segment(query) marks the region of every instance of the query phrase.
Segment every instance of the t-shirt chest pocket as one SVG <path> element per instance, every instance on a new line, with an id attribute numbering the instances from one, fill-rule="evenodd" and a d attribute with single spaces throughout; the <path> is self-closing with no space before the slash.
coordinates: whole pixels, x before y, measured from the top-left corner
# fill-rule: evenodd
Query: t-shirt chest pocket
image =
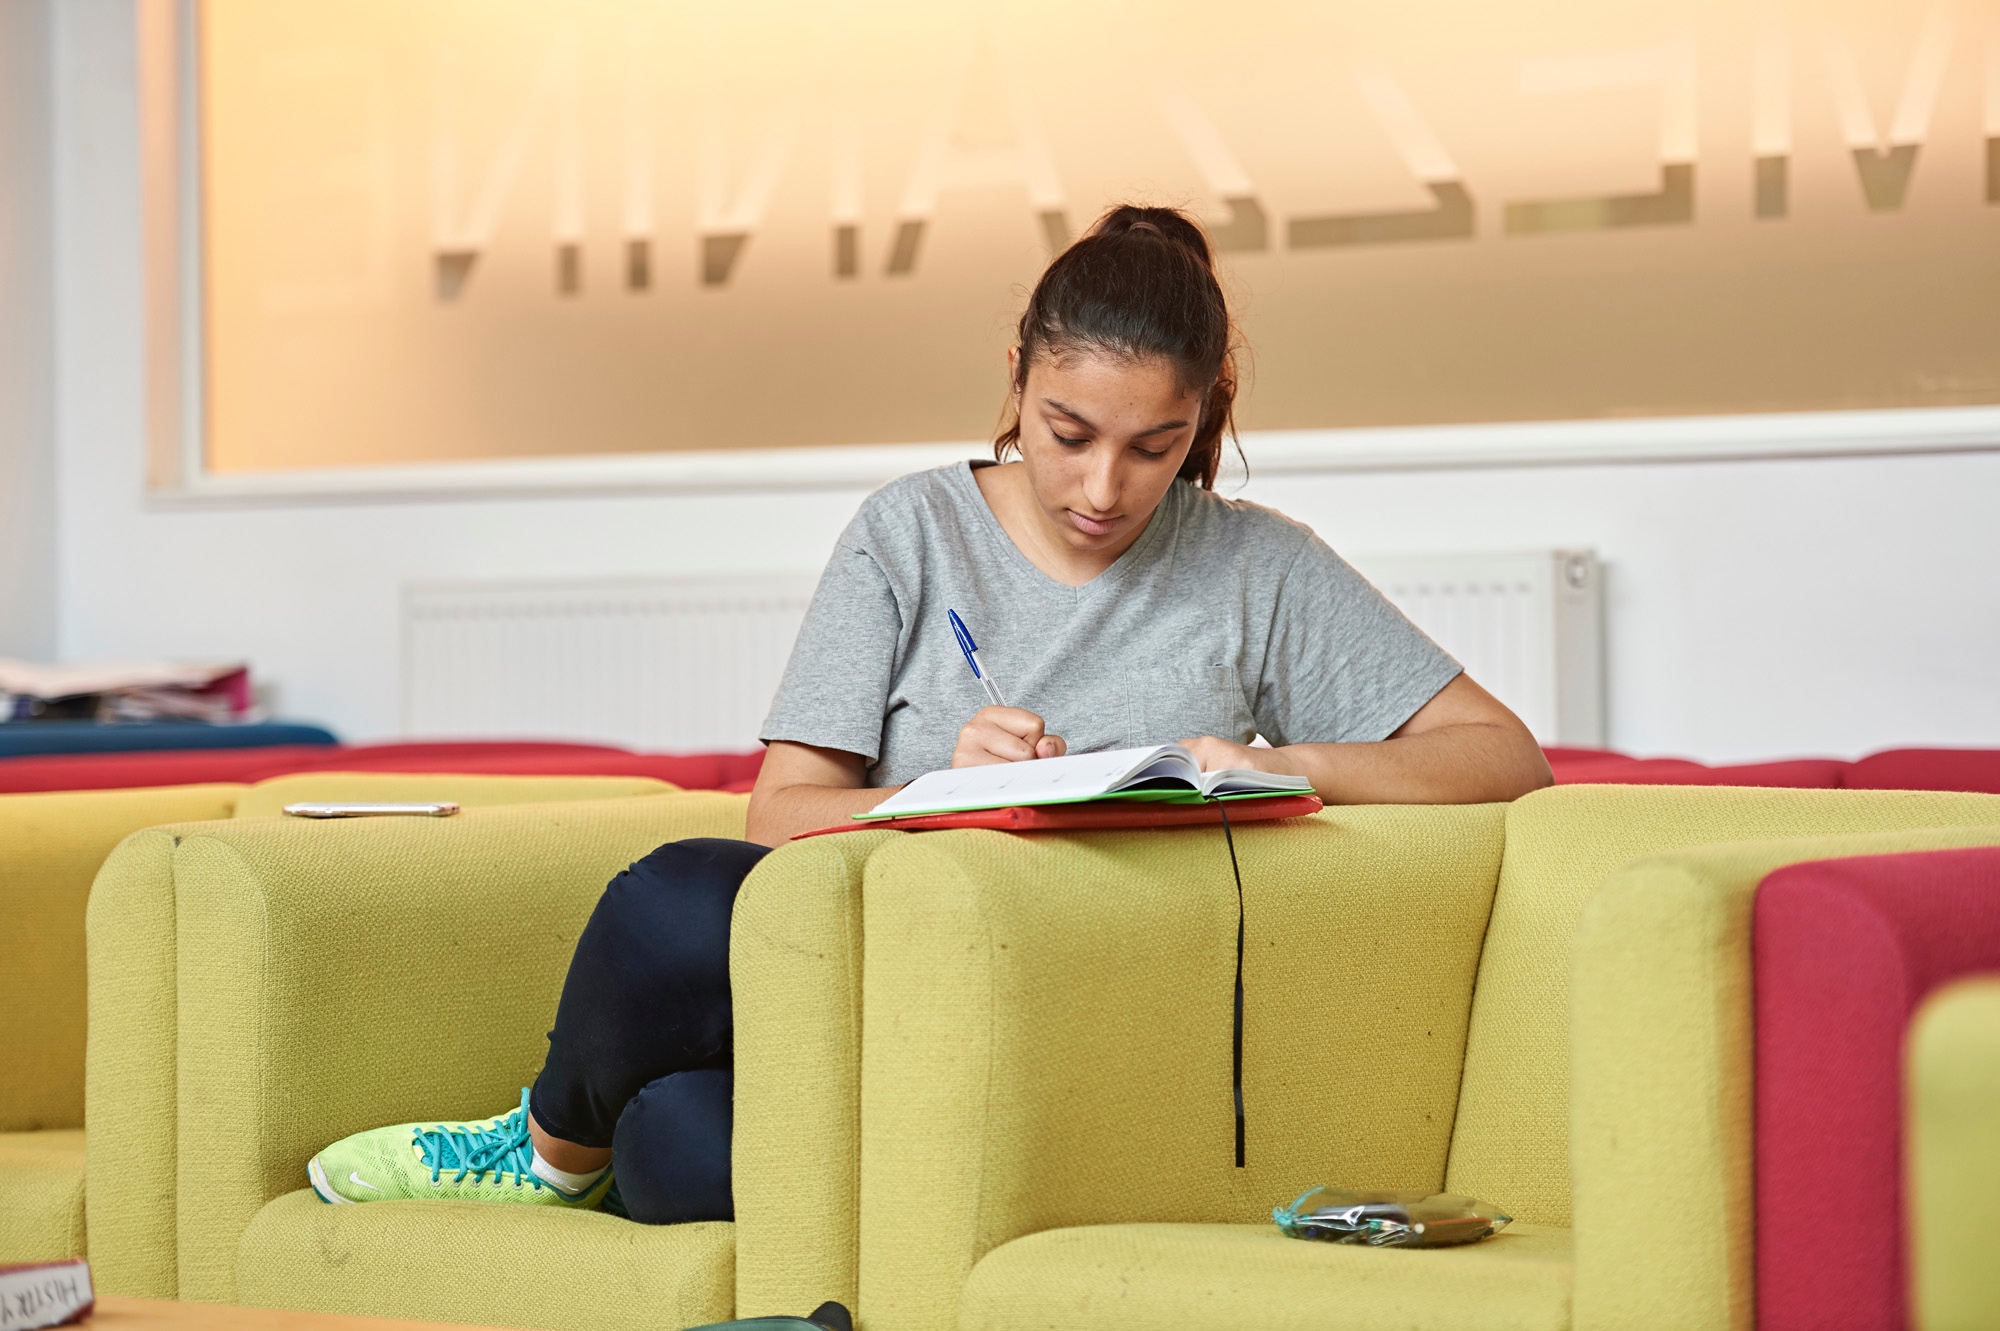
<path id="1" fill-rule="evenodd" d="M 1154 666 L 1129 669 L 1125 675 L 1125 702 L 1130 744 L 1136 746 L 1171 742 L 1183 738 L 1211 735 L 1246 743 L 1254 732 L 1254 721 L 1242 696 L 1234 664 L 1165 663 Z"/>

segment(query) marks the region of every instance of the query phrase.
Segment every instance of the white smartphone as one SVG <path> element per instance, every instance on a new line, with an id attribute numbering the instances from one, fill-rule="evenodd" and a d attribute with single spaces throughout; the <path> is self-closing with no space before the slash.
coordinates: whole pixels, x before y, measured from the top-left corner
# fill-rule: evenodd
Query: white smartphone
<path id="1" fill-rule="evenodd" d="M 411 816 L 444 817 L 459 813 L 460 806 L 455 801 L 401 803 L 296 803 L 283 807 L 285 815 L 310 818 L 332 818 L 390 816 Z"/>

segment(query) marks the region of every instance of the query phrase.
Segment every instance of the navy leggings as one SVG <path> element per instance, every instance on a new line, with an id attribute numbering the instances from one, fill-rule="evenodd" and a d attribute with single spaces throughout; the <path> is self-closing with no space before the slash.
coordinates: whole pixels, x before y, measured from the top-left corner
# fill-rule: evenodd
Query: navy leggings
<path id="1" fill-rule="evenodd" d="M 769 848 L 746 842 L 703 837 L 660 846 L 609 883 L 580 937 L 563 987 L 546 1062 L 532 1090 L 531 1109 L 538 1124 L 558 1138 L 586 1146 L 611 1148 L 618 1191 L 631 1219 L 653 1224 L 733 1219 L 730 1167 L 733 1079 L 733 1029 L 728 964 L 731 910 L 737 889 Z"/>

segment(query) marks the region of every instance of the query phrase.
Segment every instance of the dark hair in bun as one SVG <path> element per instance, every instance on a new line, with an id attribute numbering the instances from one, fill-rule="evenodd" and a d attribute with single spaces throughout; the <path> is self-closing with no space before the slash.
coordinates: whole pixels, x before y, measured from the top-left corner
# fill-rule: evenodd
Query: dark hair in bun
<path id="1" fill-rule="evenodd" d="M 1224 435 L 1234 438 L 1233 405 L 1236 389 L 1234 333 L 1208 241 L 1198 224 L 1176 209 L 1122 205 L 1109 211 L 1084 235 L 1053 260 L 1036 285 L 1018 324 L 1019 355 L 1015 395 L 1024 387 L 1028 368 L 1037 358 L 1075 351 L 1107 352 L 1136 360 L 1158 358 L 1172 363 L 1184 388 L 1203 395 L 1194 441 L 1178 475 L 1204 488 L 1212 488 L 1219 468 Z M 1020 427 L 1017 404 L 995 442 L 996 458 L 1018 446 Z"/>

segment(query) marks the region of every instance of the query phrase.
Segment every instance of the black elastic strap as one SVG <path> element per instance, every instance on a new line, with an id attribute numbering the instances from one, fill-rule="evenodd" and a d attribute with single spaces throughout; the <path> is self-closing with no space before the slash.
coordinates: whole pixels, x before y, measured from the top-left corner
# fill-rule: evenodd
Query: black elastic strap
<path id="1" fill-rule="evenodd" d="M 1245 929 L 1243 891 L 1240 872 L 1225 804 L 1219 798 L 1214 801 L 1220 815 L 1236 888 L 1238 911 L 1235 958 L 1233 1035 L 1232 1040 L 1232 1079 L 1235 1125 L 1235 1167 L 1245 1167 L 1245 1118 L 1242 1076 L 1244 1005 L 1243 968 Z"/>

